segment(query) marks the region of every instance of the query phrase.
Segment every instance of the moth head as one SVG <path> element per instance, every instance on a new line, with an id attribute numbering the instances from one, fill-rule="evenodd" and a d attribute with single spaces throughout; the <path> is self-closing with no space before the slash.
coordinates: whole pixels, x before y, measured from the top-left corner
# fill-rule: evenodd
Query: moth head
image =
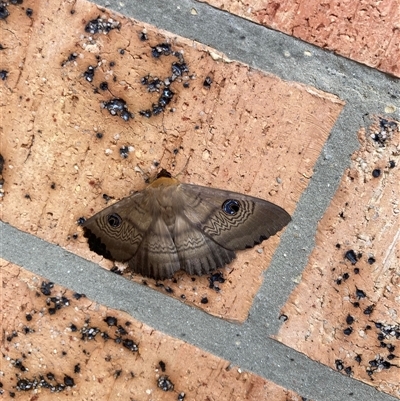
<path id="1" fill-rule="evenodd" d="M 160 178 L 164 177 L 165 178 L 170 178 L 172 177 L 170 173 L 167 170 L 163 169 L 157 174 L 157 179 Z"/>
<path id="2" fill-rule="evenodd" d="M 149 186 L 151 188 L 165 187 L 167 186 L 174 185 L 178 185 L 179 181 L 171 176 L 171 175 L 167 170 L 163 169 L 157 174 L 157 175 L 155 179 L 153 180 Z"/>

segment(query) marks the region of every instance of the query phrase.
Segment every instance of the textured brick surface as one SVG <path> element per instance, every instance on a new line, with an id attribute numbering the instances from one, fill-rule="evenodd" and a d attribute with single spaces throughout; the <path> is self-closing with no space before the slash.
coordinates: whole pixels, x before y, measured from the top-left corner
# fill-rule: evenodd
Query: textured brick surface
<path id="1" fill-rule="evenodd" d="M 352 156 L 352 164 L 343 177 L 336 195 L 319 225 L 315 248 L 301 281 L 283 309 L 283 314 L 289 318 L 282 327 L 277 337 L 283 343 L 304 353 L 308 356 L 391 394 L 400 398 L 399 376 L 400 354 L 400 318 L 399 313 L 400 295 L 400 207 L 399 203 L 400 161 L 400 124 L 377 118 L 368 132 L 361 130 L 359 134 L 361 148 Z M 375 141 L 371 136 L 378 140 L 386 135 L 385 143 Z"/>
<path id="2" fill-rule="evenodd" d="M 258 0 L 248 1 L 210 0 L 206 2 L 219 8 L 301 39 L 322 48 L 332 50 L 341 55 L 394 75 L 400 78 L 400 69 L 398 60 L 400 59 L 400 4 L 398 0 L 386 0 L 377 2 L 372 0 L 354 1 L 295 1 L 291 0 L 267 2 Z"/>
<path id="3" fill-rule="evenodd" d="M 158 31 L 154 28 L 102 10 L 89 3 L 79 1 L 71 3 L 25 2 L 35 10 L 31 20 L 20 8 L 13 9 L 7 21 L 7 32 L 13 33 L 5 44 L 10 73 L 2 88 L 4 118 L 2 152 L 5 159 L 5 196 L 2 204 L 3 220 L 20 229 L 38 236 L 110 268 L 114 265 L 90 252 L 77 221 L 82 216 L 88 217 L 112 202 L 143 188 L 147 179 L 154 176 L 160 165 L 183 181 L 233 190 L 268 199 L 291 212 L 313 173 L 313 166 L 343 105 L 338 98 L 306 86 L 285 82 L 238 63 L 226 62 L 211 49 Z M 245 319 L 279 238 L 275 237 L 254 249 L 239 253 L 237 260 L 222 271 L 226 282 L 218 284 L 220 291 L 210 288 L 208 277 L 192 278 L 182 273 L 158 286 L 153 280 L 146 280 L 147 284 L 214 314 L 237 322 Z M 147 92 L 147 86 L 141 83 L 142 77 L 163 78 L 171 75 L 171 65 L 178 60 L 174 55 L 153 57 L 152 48 L 161 43 L 169 43 L 174 51 L 181 51 L 189 71 L 171 85 L 174 96 L 164 113 L 148 118 L 139 114 L 159 101 L 160 92 Z M 112 115 L 100 105 L 114 98 L 122 98 L 135 116 L 127 121 Z M 88 22 L 99 17 L 118 29 L 92 34 L 84 31 Z M 203 85 L 207 77 L 212 78 L 211 86 Z M 122 147 L 127 147 L 126 158 L 121 156 Z"/>
<path id="4" fill-rule="evenodd" d="M 260 400 L 270 398 L 279 401 L 300 401 L 301 397 L 258 376 L 244 371 L 228 362 L 188 344 L 165 335 L 135 320 L 125 313 L 107 308 L 57 285 L 49 287 L 49 282 L 1 259 L 0 266 L 2 273 L 2 307 L 1 316 L 3 332 L 1 370 L 2 395 L 4 399 L 32 400 L 36 399 L 58 401 L 71 399 L 88 400 L 177 400 L 180 394 L 182 400 Z M 166 376 L 173 387 L 165 391 L 158 386 Z"/>

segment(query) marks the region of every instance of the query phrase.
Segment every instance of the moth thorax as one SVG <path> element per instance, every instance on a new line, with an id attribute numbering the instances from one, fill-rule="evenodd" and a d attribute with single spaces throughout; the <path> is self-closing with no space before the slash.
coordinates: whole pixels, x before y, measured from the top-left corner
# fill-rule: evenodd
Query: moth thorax
<path id="1" fill-rule="evenodd" d="M 165 177 L 162 177 L 158 178 L 149 185 L 149 187 L 154 188 L 160 188 L 164 187 L 175 186 L 179 184 L 179 181 L 174 178 Z"/>

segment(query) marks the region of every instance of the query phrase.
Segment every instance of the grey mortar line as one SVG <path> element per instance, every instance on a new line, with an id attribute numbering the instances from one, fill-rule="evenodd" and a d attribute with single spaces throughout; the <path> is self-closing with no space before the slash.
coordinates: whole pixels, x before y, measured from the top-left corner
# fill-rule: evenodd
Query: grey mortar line
<path id="1" fill-rule="evenodd" d="M 222 321 L 147 288 L 128 281 L 104 271 L 97 266 L 46 242 L 1 223 L 3 257 L 49 279 L 76 291 L 85 293 L 91 298 L 105 305 L 124 310 L 150 326 L 200 347 L 228 360 L 244 369 L 252 371 L 284 387 L 316 400 L 373 399 L 378 401 L 395 399 L 369 386 L 338 373 L 267 337 L 275 333 L 279 325 L 277 318 L 281 307 L 294 287 L 292 278 L 301 273 L 314 246 L 315 227 L 332 198 L 344 170 L 349 164 L 349 155 L 359 146 L 354 134 L 363 123 L 362 116 L 367 113 L 383 113 L 383 105 L 393 102 L 393 96 L 399 98 L 398 80 L 352 61 L 337 56 L 289 36 L 259 26 L 251 22 L 194 1 L 148 1 L 129 2 L 122 9 L 117 1 L 96 2 L 124 14 L 215 48 L 229 57 L 278 76 L 283 79 L 304 83 L 337 95 L 348 102 L 321 154 L 309 185 L 298 204 L 292 225 L 286 230 L 246 323 L 241 326 Z M 191 8 L 197 9 L 197 17 L 190 14 Z M 311 53 L 313 57 L 305 56 L 306 52 Z M 14 245 L 21 243 L 21 250 Z M 162 309 L 153 306 L 163 305 Z"/>

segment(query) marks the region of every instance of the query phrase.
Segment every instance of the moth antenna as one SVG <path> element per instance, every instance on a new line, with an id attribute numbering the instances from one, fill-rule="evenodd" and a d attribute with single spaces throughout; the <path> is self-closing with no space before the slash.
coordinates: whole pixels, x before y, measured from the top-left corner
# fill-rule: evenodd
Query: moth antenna
<path id="1" fill-rule="evenodd" d="M 187 169 L 188 165 L 193 153 L 193 149 L 190 149 L 190 153 L 187 159 L 185 164 L 178 174 L 175 174 L 177 175 L 173 178 L 177 178 L 179 176 L 185 174 L 183 173 L 187 173 Z"/>
<path id="2" fill-rule="evenodd" d="M 160 171 L 154 179 L 149 181 L 154 181 L 155 179 L 163 177 L 170 178 L 176 178 L 186 173 L 187 171 L 187 167 L 191 158 L 193 153 L 193 148 L 192 150 L 191 148 L 190 153 L 183 167 L 180 171 L 180 172 L 175 175 L 173 175 L 167 170 L 163 168 Z"/>

